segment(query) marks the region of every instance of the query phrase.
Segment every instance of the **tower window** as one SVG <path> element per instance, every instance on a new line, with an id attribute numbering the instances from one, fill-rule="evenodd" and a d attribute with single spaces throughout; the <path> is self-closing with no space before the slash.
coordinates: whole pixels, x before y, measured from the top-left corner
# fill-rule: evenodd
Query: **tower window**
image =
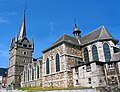
<path id="1" fill-rule="evenodd" d="M 28 46 L 31 47 L 31 45 Z"/>
<path id="2" fill-rule="evenodd" d="M 24 51 L 23 54 L 26 55 L 28 53 Z"/>
<path id="3" fill-rule="evenodd" d="M 26 60 L 24 60 L 24 63 L 26 63 Z"/>
<path id="4" fill-rule="evenodd" d="M 27 45 L 25 44 L 23 44 L 23 47 L 27 47 Z"/>

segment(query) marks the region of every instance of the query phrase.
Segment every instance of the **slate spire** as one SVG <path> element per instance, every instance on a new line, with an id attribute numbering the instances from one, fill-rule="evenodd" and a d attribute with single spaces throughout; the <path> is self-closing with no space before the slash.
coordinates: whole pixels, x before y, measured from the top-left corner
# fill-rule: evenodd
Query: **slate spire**
<path id="1" fill-rule="evenodd" d="M 25 14 L 26 8 L 25 8 L 23 17 L 21 26 L 19 36 L 19 40 L 25 37 L 26 37 L 26 31 L 25 18 Z"/>

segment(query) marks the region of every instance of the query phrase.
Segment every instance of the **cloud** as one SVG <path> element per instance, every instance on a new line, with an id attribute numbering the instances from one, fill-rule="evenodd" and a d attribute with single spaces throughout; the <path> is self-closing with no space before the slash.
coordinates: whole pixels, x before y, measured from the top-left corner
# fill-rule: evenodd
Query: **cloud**
<path id="1" fill-rule="evenodd" d="M 6 11 L 4 12 L 0 12 L 1 17 L 2 16 L 7 15 L 7 16 L 16 15 L 18 13 L 14 11 Z"/>
<path id="2" fill-rule="evenodd" d="M 52 30 L 53 32 L 54 28 L 53 22 L 51 22 L 49 23 L 50 29 L 51 30 Z"/>
<path id="3" fill-rule="evenodd" d="M 2 17 L 0 17 L 0 23 L 7 23 L 9 22 Z"/>
<path id="4" fill-rule="evenodd" d="M 50 31 L 50 35 L 52 35 L 54 31 L 55 27 L 54 29 L 54 24 L 55 23 L 51 22 L 49 24 Z"/>
<path id="5" fill-rule="evenodd" d="M 16 15 L 16 12 L 7 12 L 8 15 Z"/>
<path id="6" fill-rule="evenodd" d="M 1 13 L 0 14 L 0 23 L 9 23 L 9 21 L 2 17 L 5 15 L 10 16 L 8 17 L 16 15 L 18 13 L 14 12 L 3 12 Z"/>

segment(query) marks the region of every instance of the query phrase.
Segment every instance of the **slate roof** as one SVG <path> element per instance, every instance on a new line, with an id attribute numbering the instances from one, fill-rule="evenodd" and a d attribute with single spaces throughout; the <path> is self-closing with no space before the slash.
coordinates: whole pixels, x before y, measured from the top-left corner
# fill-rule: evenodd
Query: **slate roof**
<path id="1" fill-rule="evenodd" d="M 53 45 L 58 43 L 62 41 L 64 41 L 78 45 L 79 45 L 78 40 L 74 37 L 72 37 L 66 34 L 64 34 L 54 43 L 53 44 Z"/>
<path id="2" fill-rule="evenodd" d="M 114 61 L 106 62 L 98 61 L 86 62 L 88 63 L 85 62 L 78 65 L 72 66 L 71 69 L 74 68 L 75 68 L 85 65 L 90 65 L 92 63 L 96 63 L 96 65 L 102 65 L 103 66 L 105 64 L 110 64 L 120 62 L 120 60 L 116 60 Z"/>
<path id="3" fill-rule="evenodd" d="M 60 44 L 64 42 L 67 43 L 72 44 L 77 46 L 81 46 L 80 45 L 78 41 L 75 37 L 72 37 L 66 34 L 64 34 L 55 42 L 48 48 L 42 51 L 43 53 L 47 51 L 52 48 L 54 48 L 54 47 L 59 45 Z"/>
<path id="4" fill-rule="evenodd" d="M 112 40 L 116 43 L 118 43 L 118 39 L 117 41 L 107 30 L 104 26 L 102 26 L 97 29 L 95 29 L 95 30 L 80 38 L 81 37 L 78 38 L 69 36 L 69 35 L 64 34 L 54 43 L 48 48 L 45 50 L 43 50 L 43 53 L 47 51 L 52 48 L 53 48 L 61 43 L 65 42 L 71 44 L 78 45 L 79 46 L 83 46 L 91 43 L 96 41 L 105 40 Z M 80 44 L 79 42 L 80 40 Z"/>
<path id="5" fill-rule="evenodd" d="M 95 41 L 100 40 L 112 40 L 116 43 L 118 43 L 118 39 L 117 41 L 107 30 L 104 26 L 102 26 L 97 29 L 84 36 L 80 38 L 80 41 L 82 45 L 88 44 Z"/>

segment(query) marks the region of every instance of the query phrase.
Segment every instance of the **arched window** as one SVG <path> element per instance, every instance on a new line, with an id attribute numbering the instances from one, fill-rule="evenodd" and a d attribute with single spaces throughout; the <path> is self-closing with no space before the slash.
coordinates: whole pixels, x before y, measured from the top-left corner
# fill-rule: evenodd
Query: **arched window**
<path id="1" fill-rule="evenodd" d="M 95 45 L 93 45 L 92 50 L 93 61 L 99 61 L 97 48 Z"/>
<path id="2" fill-rule="evenodd" d="M 37 67 L 37 79 L 39 79 L 39 64 Z"/>
<path id="3" fill-rule="evenodd" d="M 30 77 L 29 77 L 31 81 L 31 68 L 29 74 Z"/>
<path id="4" fill-rule="evenodd" d="M 84 59 L 86 63 L 89 62 L 89 58 L 88 49 L 86 48 L 84 48 Z"/>
<path id="5" fill-rule="evenodd" d="M 110 49 L 108 44 L 106 43 L 103 44 L 104 55 L 106 63 L 108 61 L 110 61 L 111 57 Z"/>
<path id="6" fill-rule="evenodd" d="M 25 83 L 25 78 L 26 74 L 25 76 L 25 70 L 24 73 L 24 81 Z"/>
<path id="7" fill-rule="evenodd" d="M 29 80 L 29 68 L 28 70 L 28 82 Z"/>
<path id="8" fill-rule="evenodd" d="M 49 74 L 49 59 L 47 57 L 46 64 L 46 74 Z"/>
<path id="9" fill-rule="evenodd" d="M 60 71 L 60 58 L 58 52 L 56 55 L 56 72 Z"/>
<path id="10" fill-rule="evenodd" d="M 34 68 L 32 66 L 32 80 L 34 80 Z"/>

